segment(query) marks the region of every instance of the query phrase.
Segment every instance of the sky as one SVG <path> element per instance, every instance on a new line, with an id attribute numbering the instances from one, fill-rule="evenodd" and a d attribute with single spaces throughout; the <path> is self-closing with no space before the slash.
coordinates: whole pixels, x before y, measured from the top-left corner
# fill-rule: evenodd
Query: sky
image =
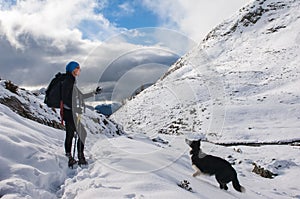
<path id="1" fill-rule="evenodd" d="M 47 86 L 53 76 L 59 71 L 64 72 L 66 64 L 70 61 L 74 60 L 80 63 L 82 70 L 78 83 L 84 90 L 91 90 L 100 84 L 106 93 L 112 93 L 122 76 L 116 78 L 115 73 L 119 72 L 124 75 L 135 71 L 139 72 L 126 76 L 137 79 L 136 83 L 126 84 L 131 90 L 135 90 L 141 83 L 140 79 L 148 79 L 143 83 L 155 82 L 175 61 L 193 48 L 217 25 L 234 14 L 250 0 L 233 0 L 229 1 L 221 0 L 210 1 L 206 0 L 166 0 L 162 1 L 156 0 L 116 0 L 112 1 L 104 0 L 0 0 L 0 78 L 8 79 L 25 88 L 38 88 Z M 115 66 L 116 61 L 125 67 Z M 116 72 L 108 68 L 115 68 Z"/>

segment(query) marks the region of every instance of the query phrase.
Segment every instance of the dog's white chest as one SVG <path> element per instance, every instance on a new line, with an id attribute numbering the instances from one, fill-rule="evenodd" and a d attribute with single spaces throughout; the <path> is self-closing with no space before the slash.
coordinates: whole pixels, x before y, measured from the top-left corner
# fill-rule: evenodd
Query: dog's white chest
<path id="1" fill-rule="evenodd" d="M 202 152 L 201 148 L 198 154 L 198 156 L 200 159 L 205 157 L 206 155 L 207 157 L 207 154 L 203 152 Z"/>

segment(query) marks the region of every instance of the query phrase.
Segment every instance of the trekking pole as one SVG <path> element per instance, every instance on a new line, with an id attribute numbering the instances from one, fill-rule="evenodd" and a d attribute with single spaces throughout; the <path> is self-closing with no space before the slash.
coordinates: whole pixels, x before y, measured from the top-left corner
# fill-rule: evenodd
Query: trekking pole
<path id="1" fill-rule="evenodd" d="M 76 135 L 78 134 L 79 137 L 80 135 L 81 134 L 77 132 L 78 131 L 80 131 L 80 126 L 81 114 L 78 114 L 77 118 L 77 122 L 76 127 L 77 125 L 76 130 Z M 81 147 L 81 144 L 79 144 L 79 147 Z M 76 139 L 75 142 L 76 144 Z M 75 151 L 75 146 L 74 149 Z"/>
<path id="2" fill-rule="evenodd" d="M 75 152 L 77 140 L 77 132 L 75 132 L 74 135 L 75 142 L 74 145 L 73 154 L 73 158 L 75 158 Z"/>

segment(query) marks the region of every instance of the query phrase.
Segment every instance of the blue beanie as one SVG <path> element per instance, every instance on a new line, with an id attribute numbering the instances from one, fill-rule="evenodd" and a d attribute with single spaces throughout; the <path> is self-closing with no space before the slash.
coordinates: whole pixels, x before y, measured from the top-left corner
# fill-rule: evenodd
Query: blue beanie
<path id="1" fill-rule="evenodd" d="M 73 70 L 79 66 L 79 63 L 75 62 L 76 61 L 73 61 L 69 62 L 66 66 L 66 72 L 73 72 Z"/>

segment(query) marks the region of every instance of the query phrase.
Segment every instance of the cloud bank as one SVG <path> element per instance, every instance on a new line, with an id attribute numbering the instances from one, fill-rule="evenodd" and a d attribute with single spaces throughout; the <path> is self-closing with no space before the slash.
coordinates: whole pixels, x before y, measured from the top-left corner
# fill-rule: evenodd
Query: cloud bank
<path id="1" fill-rule="evenodd" d="M 105 38 L 119 31 L 114 27 L 100 14 L 96 14 L 93 10 L 102 6 L 90 0 L 67 0 L 63 1 L 53 0 L 49 1 L 29 0 L 27 1 L 18 1 L 14 4 L 6 1 L 1 1 L 0 20 L 0 44 L 1 76 L 4 78 L 9 78 L 21 84 L 28 85 L 42 84 L 46 83 L 55 71 L 59 71 L 68 61 L 76 59 L 82 61 L 89 51 L 101 43 L 101 38 Z M 83 28 L 83 25 L 89 23 L 98 25 L 92 26 L 92 30 L 88 28 Z M 86 37 L 93 34 L 88 40 Z M 92 39 L 98 37 L 100 40 Z"/>
<path id="2" fill-rule="evenodd" d="M 36 0 L 19 1 L 18 2 L 1 0 L 0 3 L 0 58 L 1 76 L 12 80 L 19 84 L 26 86 L 41 85 L 45 85 L 54 74 L 58 71 L 63 71 L 66 64 L 71 60 L 75 60 L 86 65 L 82 64 L 83 70 L 86 66 L 87 72 L 95 66 L 88 62 L 96 63 L 97 67 L 102 66 L 106 66 L 108 61 L 113 59 L 115 55 L 138 48 L 142 46 L 160 45 L 152 41 L 148 44 L 141 37 L 141 31 L 129 31 L 130 38 L 124 34 L 118 37 L 120 33 L 128 31 L 124 28 L 117 28 L 112 24 L 101 14 L 101 10 L 107 5 L 107 1 L 87 0 L 67 0 L 63 1 L 57 0 L 46 1 Z M 133 12 L 129 4 L 124 3 L 119 6 L 127 12 Z M 103 54 L 92 57 L 91 54 L 95 49 L 99 49 L 99 45 Z M 111 44 L 111 38 L 117 39 L 116 45 Z M 139 39 L 134 39 L 134 37 L 139 37 Z M 109 39 L 109 45 L 106 44 Z"/>

